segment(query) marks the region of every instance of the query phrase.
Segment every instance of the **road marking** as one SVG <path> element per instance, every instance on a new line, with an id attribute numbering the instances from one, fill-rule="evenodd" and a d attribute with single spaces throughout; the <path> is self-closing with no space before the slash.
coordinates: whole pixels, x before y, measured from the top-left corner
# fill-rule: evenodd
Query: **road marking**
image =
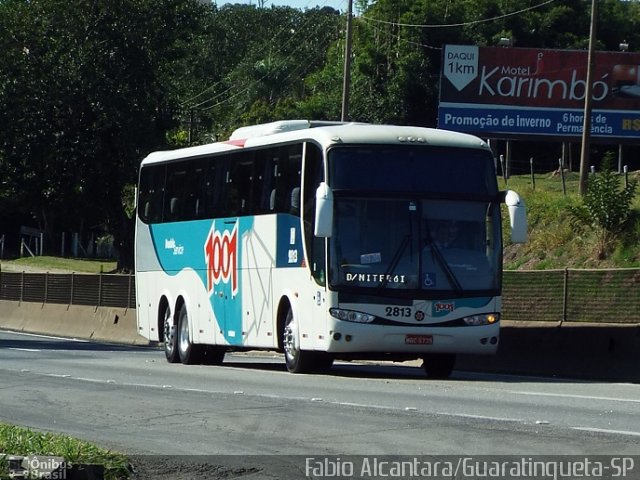
<path id="1" fill-rule="evenodd" d="M 89 343 L 89 341 L 87 340 L 75 338 L 62 337 L 46 335 L 30 333 L 22 332 L 18 332 L 7 330 L 0 330 L 0 333 L 15 334 L 13 335 L 27 336 L 40 338 L 60 340 L 68 341 L 72 341 L 82 343 Z"/>
<path id="2" fill-rule="evenodd" d="M 91 378 L 81 377 L 72 377 L 72 380 L 76 380 L 84 382 L 94 383 L 103 384 L 108 384 L 109 382 L 108 380 Z"/>
<path id="3" fill-rule="evenodd" d="M 10 347 L 7 349 L 12 350 L 28 352 L 39 352 L 42 350 L 38 349 L 23 348 L 15 347 Z"/>
<path id="4" fill-rule="evenodd" d="M 504 417 L 500 417 L 488 416 L 472 414 L 454 413 L 444 412 L 434 412 L 438 415 L 454 417 L 466 418 L 473 419 L 485 420 L 516 423 L 524 423 L 525 421 L 524 419 Z"/>
<path id="5" fill-rule="evenodd" d="M 131 387 L 159 389 L 173 389 L 177 391 L 211 394 L 229 394 L 232 392 L 183 387 L 177 387 L 167 384 L 155 384 L 133 383 L 126 382 L 118 383 L 112 379 L 101 379 L 81 377 L 73 377 L 69 374 L 35 373 L 39 375 L 58 378 L 69 378 L 77 381 L 101 384 L 114 384 L 120 387 Z M 457 418 L 526 424 L 526 419 L 460 413 L 442 412 L 425 412 L 426 414 Z M 640 400 L 569 394 L 545 393 L 538 392 L 510 391 L 510 393 L 534 396 L 545 396 L 574 398 L 640 403 Z M 399 407 L 341 401 L 334 401 L 328 400 L 327 404 L 392 411 L 402 409 L 407 412 L 422 411 L 414 407 Z M 566 426 L 565 428 L 581 431 L 636 437 L 640 437 L 640 432 L 579 426 Z M 299 401 L 323 402 L 319 397 L 292 397 L 273 394 L 262 394 L 252 393 L 251 396 Z M 537 425 L 546 425 L 550 422 L 544 421 L 536 421 Z M 236 395 L 245 392 L 233 391 Z"/>
<path id="6" fill-rule="evenodd" d="M 570 427 L 575 430 L 594 432 L 599 433 L 604 433 L 622 435 L 632 436 L 636 436 L 640 437 L 640 432 L 609 429 L 604 429 L 592 427 Z"/>
<path id="7" fill-rule="evenodd" d="M 507 392 L 515 394 L 534 396 L 542 396 L 555 397 L 575 399 L 592 400 L 607 401 L 611 401 L 633 403 L 640 403 L 640 399 L 630 399 L 614 397 L 591 396 L 589 395 L 565 394 L 557 393 L 533 392 L 519 391 L 507 390 Z"/>

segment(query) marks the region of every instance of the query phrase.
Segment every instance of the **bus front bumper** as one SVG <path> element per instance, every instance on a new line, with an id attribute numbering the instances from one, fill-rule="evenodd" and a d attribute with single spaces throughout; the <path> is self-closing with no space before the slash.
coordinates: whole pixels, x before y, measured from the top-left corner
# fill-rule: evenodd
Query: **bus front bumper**
<path id="1" fill-rule="evenodd" d="M 330 353 L 380 353 L 407 354 L 411 356 L 433 353 L 475 354 L 495 354 L 499 343 L 499 322 L 491 325 L 455 327 L 423 327 L 419 328 L 364 324 L 337 321 L 329 332 L 326 349 Z"/>

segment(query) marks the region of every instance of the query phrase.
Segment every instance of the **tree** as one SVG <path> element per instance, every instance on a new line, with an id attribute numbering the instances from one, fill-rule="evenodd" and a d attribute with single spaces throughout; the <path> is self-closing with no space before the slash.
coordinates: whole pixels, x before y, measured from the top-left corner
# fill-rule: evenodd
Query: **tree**
<path id="1" fill-rule="evenodd" d="M 195 111 L 208 136 L 213 132 L 216 138 L 242 124 L 271 121 L 277 119 L 301 116 L 300 110 L 296 105 L 306 94 L 305 79 L 324 65 L 327 49 L 338 39 L 342 20 L 337 11 L 327 7 L 302 10 L 286 7 L 258 8 L 240 5 L 228 5 L 215 12 L 211 21 L 226 33 L 217 41 L 210 39 L 217 47 L 208 53 L 211 62 L 215 61 L 221 53 L 232 60 L 218 71 L 219 77 L 188 103 Z"/>
<path id="2" fill-rule="evenodd" d="M 98 224 L 113 235 L 121 268 L 132 268 L 133 220 L 127 215 L 123 200 L 124 187 L 135 183 L 138 163 L 145 154 L 164 145 L 166 131 L 172 125 L 177 104 L 175 71 L 189 55 L 190 44 L 199 31 L 205 7 L 195 0 L 121 0 L 117 2 L 80 0 L 71 7 L 63 0 L 4 0 L 0 5 L 0 99 L 5 107 L 0 113 L 0 147 L 3 173 L 9 180 L 10 189 L 38 225 L 54 240 L 54 232 L 67 230 L 76 231 Z"/>

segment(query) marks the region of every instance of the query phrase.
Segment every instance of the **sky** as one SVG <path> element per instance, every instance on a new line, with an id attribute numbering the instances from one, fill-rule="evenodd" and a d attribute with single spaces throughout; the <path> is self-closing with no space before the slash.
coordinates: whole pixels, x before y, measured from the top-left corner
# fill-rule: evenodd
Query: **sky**
<path id="1" fill-rule="evenodd" d="M 265 6 L 269 7 L 273 5 L 278 6 L 288 6 L 304 10 L 309 8 L 329 6 L 340 11 L 346 11 L 348 7 L 348 0 L 266 0 Z M 224 0 L 212 0 L 219 6 L 229 3 L 233 4 L 258 5 L 261 0 L 232 0 L 228 1 Z"/>

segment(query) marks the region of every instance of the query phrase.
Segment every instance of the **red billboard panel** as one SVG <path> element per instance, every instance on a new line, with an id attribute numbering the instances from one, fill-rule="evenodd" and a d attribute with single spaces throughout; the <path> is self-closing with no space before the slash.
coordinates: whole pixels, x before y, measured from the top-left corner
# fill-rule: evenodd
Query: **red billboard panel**
<path id="1" fill-rule="evenodd" d="M 486 47 L 447 44 L 444 48 L 440 90 L 439 127 L 479 134 L 504 134 L 514 136 L 528 136 L 533 135 L 571 137 L 581 135 L 586 88 L 587 51 Z M 592 80 L 592 135 L 612 139 L 640 139 L 640 54 L 623 52 L 596 52 Z"/>

